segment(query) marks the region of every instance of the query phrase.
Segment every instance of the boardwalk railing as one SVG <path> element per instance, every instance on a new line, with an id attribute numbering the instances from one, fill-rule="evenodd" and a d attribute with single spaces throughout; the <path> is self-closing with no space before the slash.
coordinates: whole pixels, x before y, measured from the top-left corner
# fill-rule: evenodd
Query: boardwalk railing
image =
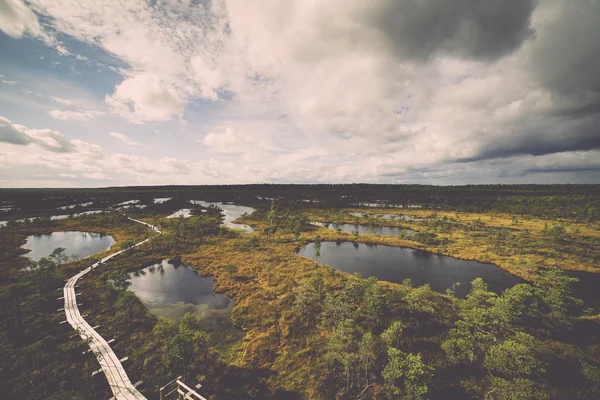
<path id="1" fill-rule="evenodd" d="M 207 400 L 193 389 L 191 388 L 181 381 L 181 375 L 179 377 L 168 383 L 159 389 L 160 400 L 165 400 L 174 399 L 175 392 L 177 395 L 177 400 Z M 199 384 L 195 387 L 199 388 L 202 386 Z"/>

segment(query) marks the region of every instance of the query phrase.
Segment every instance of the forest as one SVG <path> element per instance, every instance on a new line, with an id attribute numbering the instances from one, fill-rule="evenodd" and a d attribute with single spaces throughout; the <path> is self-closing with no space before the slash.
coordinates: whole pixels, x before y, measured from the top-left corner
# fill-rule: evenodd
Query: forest
<path id="1" fill-rule="evenodd" d="M 124 251 L 83 277 L 77 290 L 87 320 L 111 345 L 117 354 L 129 357 L 124 366 L 132 382 L 142 381 L 140 391 L 148 398 L 156 398 L 159 387 L 179 376 L 192 385 L 201 384 L 202 396 L 212 399 L 600 399 L 600 302 L 596 286 L 600 281 L 600 185 L 498 185 L 445 187 L 410 185 L 238 185 L 194 187 L 132 187 L 97 189 L 0 190 L 5 224 L 0 230 L 0 369 L 0 391 L 16 399 L 105 399 L 113 396 L 104 374 L 94 374 L 99 364 L 79 335 L 66 324 L 60 298 L 65 280 L 110 253 Z M 345 243 L 357 252 L 405 251 L 420 262 L 475 262 L 491 266 L 514 282 L 499 290 L 480 275 L 438 290 L 436 282 L 417 284 L 410 279 L 384 280 L 367 272 L 344 272 L 344 267 L 322 261 Z M 230 312 L 192 308 L 177 318 L 165 318 L 136 294 L 134 282 L 142 275 L 152 276 L 154 266 L 166 259 L 175 268 L 187 268 L 214 281 L 214 291 L 232 300 Z M 66 231 L 90 232 L 112 236 L 114 244 L 84 259 L 58 245 L 37 261 L 27 257 L 25 246 L 31 237 Z M 228 212 L 217 204 L 198 204 L 195 200 L 253 207 L 232 222 L 252 227 L 252 233 L 227 225 Z M 127 217 L 132 217 L 161 228 L 160 235 Z M 396 229 L 393 234 L 378 234 L 376 228 Z M 189 214 L 167 218 L 182 208 Z M 311 248 L 311 257 L 298 254 Z"/>

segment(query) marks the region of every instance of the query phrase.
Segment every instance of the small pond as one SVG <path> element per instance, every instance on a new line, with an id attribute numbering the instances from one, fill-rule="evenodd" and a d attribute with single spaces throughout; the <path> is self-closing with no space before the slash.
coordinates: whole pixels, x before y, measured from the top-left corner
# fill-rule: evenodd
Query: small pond
<path id="1" fill-rule="evenodd" d="M 408 248 L 345 242 L 338 244 L 334 242 L 323 242 L 318 262 L 330 265 L 341 271 L 351 274 L 358 272 L 365 278 L 374 276 L 381 280 L 397 283 L 401 283 L 404 279 L 410 278 L 414 286 L 430 284 L 434 291 L 443 292 L 457 282 L 461 284 L 457 289 L 457 295 L 464 298 L 470 290 L 470 282 L 477 277 L 483 278 L 490 290 L 499 293 L 503 290 L 523 281 L 498 267 L 492 264 L 487 264 L 474 261 L 467 261 Z M 315 255 L 313 242 L 297 252 L 298 255 L 314 260 Z"/>
<path id="2" fill-rule="evenodd" d="M 220 343 L 238 340 L 244 333 L 234 327 L 231 321 L 231 313 L 235 302 L 223 294 L 216 293 L 213 289 L 215 283 L 212 278 L 200 276 L 198 273 L 186 266 L 179 259 L 170 259 L 144 268 L 131 274 L 131 284 L 130 288 L 153 313 L 177 323 L 186 312 L 194 313 L 199 319 L 203 329 L 218 333 L 212 335 Z"/>
<path id="3" fill-rule="evenodd" d="M 343 232 L 352 233 L 353 231 L 357 231 L 361 234 L 372 234 L 390 236 L 398 236 L 402 232 L 408 235 L 413 234 L 415 231 L 409 229 L 405 229 L 398 227 L 383 227 L 375 226 L 371 227 L 363 225 L 349 224 L 331 224 L 316 222 L 310 222 L 316 226 L 326 227 L 335 230 L 339 229 Z"/>
<path id="4" fill-rule="evenodd" d="M 217 207 L 223 210 L 224 218 L 223 225 L 231 229 L 237 230 L 241 230 L 247 233 L 253 232 L 253 229 L 249 226 L 245 224 L 238 224 L 232 222 L 245 214 L 252 214 L 255 210 L 254 208 L 245 206 L 241 206 L 232 204 L 224 204 L 220 202 L 208 202 L 197 200 L 190 200 L 190 203 L 200 205 L 204 207 L 208 207 L 212 205 Z"/>
<path id="5" fill-rule="evenodd" d="M 81 259 L 108 250 L 115 242 L 112 236 L 106 234 L 75 231 L 62 231 L 60 232 L 53 232 L 49 234 L 45 234 L 28 236 L 25 243 L 22 248 L 32 250 L 24 255 L 35 261 L 39 261 L 41 258 L 49 256 L 55 248 L 62 247 L 66 249 L 66 256 L 76 256 Z"/>

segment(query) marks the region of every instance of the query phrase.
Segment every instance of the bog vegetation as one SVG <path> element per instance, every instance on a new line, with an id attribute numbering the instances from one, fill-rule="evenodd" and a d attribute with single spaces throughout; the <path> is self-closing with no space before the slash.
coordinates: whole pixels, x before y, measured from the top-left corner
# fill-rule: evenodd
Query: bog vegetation
<path id="1" fill-rule="evenodd" d="M 105 339 L 116 339 L 111 345 L 120 357 L 130 357 L 125 367 L 133 382 L 140 380 L 147 396 L 179 374 L 190 384 L 202 383 L 202 394 L 211 399 L 535 399 L 600 399 L 600 320 L 596 303 L 581 300 L 572 271 L 597 272 L 600 256 L 596 187 L 467 187 L 462 193 L 450 188 L 381 188 L 378 194 L 369 186 L 288 187 L 286 199 L 273 200 L 284 189 L 270 187 L 205 188 L 201 194 L 177 189 L 127 189 L 104 193 L 103 206 L 140 195 L 147 208 L 122 210 L 51 221 L 48 208 L 36 221 L 10 222 L 1 232 L 0 391 L 15 399 L 91 399 L 112 397 L 103 374 L 91 377 L 98 364 L 85 345 L 63 320 L 61 290 L 65 280 L 107 253 L 82 260 L 73 259 L 60 248 L 38 262 L 27 261 L 20 248 L 27 235 L 62 230 L 77 230 L 110 233 L 118 240 L 111 251 L 128 250 L 91 272 L 79 284 L 82 313 Z M 410 281 L 395 284 L 338 272 L 334 268 L 294 255 L 294 249 L 314 241 L 316 250 L 324 240 L 347 241 L 405 246 L 468 259 L 491 262 L 528 280 L 499 294 L 489 291 L 483 279 L 475 279 L 466 298 L 458 298 L 453 287 L 445 293 L 436 293 L 427 285 L 414 287 Z M 130 289 L 130 273 L 172 256 L 217 282 L 215 290 L 235 299 L 231 326 L 209 326 L 197 315 L 187 314 L 177 324 L 152 315 Z M 256 233 L 244 234 L 221 227 L 222 215 L 217 208 L 194 207 L 192 218 L 163 218 L 190 198 L 213 200 L 220 194 L 220 200 L 252 198 L 257 211 L 239 220 L 253 227 Z M 310 225 L 309 221 L 404 227 L 417 233 L 395 237 L 342 232 Z M 27 205 L 15 211 L 14 220 L 30 217 L 36 206 L 31 199 L 42 194 L 10 192 L 13 202 L 21 195 Z M 101 197 L 96 191 L 56 194 L 64 202 Z M 143 226 L 127 220 L 122 211 L 162 227 L 159 237 Z M 243 330 L 242 340 L 223 341 L 230 329 Z M 386 210 L 359 206 L 376 199 L 385 200 Z M 174 197 L 165 203 L 150 204 L 149 197 Z M 144 246 L 132 248 L 132 244 L 150 237 Z M 395 208 L 393 204 L 419 207 Z"/>

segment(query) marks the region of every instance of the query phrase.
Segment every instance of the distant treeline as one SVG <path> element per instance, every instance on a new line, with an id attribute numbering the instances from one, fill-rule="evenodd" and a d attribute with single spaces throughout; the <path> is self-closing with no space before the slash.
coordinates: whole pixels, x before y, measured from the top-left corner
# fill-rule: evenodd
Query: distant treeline
<path id="1" fill-rule="evenodd" d="M 600 199 L 600 185 L 476 185 L 454 186 L 369 184 L 330 184 L 308 185 L 284 184 L 255 184 L 251 185 L 171 186 L 122 187 L 89 189 L 0 189 L 0 200 L 18 206 L 22 212 L 27 213 L 54 208 L 65 205 L 95 201 L 94 208 L 107 206 L 122 201 L 137 199 L 143 204 L 151 203 L 154 197 L 176 197 L 175 202 L 182 202 L 192 199 L 211 201 L 227 201 L 251 205 L 267 204 L 274 200 L 294 204 L 296 208 L 307 207 L 332 208 L 359 207 L 368 204 L 384 207 L 405 207 L 417 205 L 421 208 L 453 210 L 464 212 L 500 212 L 546 218 L 564 218 L 590 222 L 599 219 Z"/>

